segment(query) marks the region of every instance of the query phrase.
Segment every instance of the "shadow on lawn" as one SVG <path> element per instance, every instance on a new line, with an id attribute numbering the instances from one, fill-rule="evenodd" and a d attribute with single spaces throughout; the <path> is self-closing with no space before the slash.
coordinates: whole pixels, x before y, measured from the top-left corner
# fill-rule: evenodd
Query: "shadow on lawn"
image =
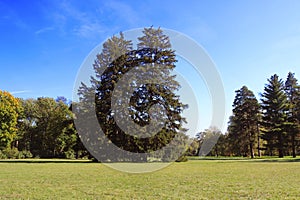
<path id="1" fill-rule="evenodd" d="M 252 160 L 255 162 L 300 162 L 300 160 L 298 157 L 297 159 L 293 158 L 289 158 L 285 159 L 286 158 L 271 159 L 258 159 L 260 158 Z"/>
<path id="2" fill-rule="evenodd" d="M 265 157 L 260 158 L 258 157 L 253 159 L 245 157 L 201 157 L 195 158 L 197 157 L 191 157 L 193 158 L 189 158 L 189 160 L 199 160 L 199 161 L 203 160 L 220 161 L 236 161 L 253 162 L 300 162 L 300 158 L 288 158 L 290 157 L 283 158 L 269 157 L 271 158 Z"/>
<path id="3" fill-rule="evenodd" d="M 60 159 L 62 160 L 56 159 L 6 159 L 4 160 L 0 160 L 0 163 L 97 163 L 90 160 L 70 160 Z"/>

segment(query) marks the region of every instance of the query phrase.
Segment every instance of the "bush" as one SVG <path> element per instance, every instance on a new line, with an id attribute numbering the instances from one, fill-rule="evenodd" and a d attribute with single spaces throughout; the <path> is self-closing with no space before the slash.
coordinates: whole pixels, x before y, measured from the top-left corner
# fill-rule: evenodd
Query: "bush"
<path id="1" fill-rule="evenodd" d="M 7 159 L 7 158 L 6 154 L 2 151 L 0 149 L 0 159 Z"/>
<path id="2" fill-rule="evenodd" d="M 69 150 L 69 151 L 64 152 L 65 156 L 65 158 L 70 159 L 75 159 L 75 152 L 73 150 Z"/>
<path id="3" fill-rule="evenodd" d="M 26 150 L 22 150 L 24 151 L 19 152 L 20 158 L 32 158 L 33 156 L 31 152 Z"/>
<path id="4" fill-rule="evenodd" d="M 185 156 L 181 156 L 175 161 L 178 162 L 187 162 L 188 160 L 189 159 Z"/>
<path id="5" fill-rule="evenodd" d="M 14 147 L 15 148 L 8 148 L 3 151 L 5 155 L 6 155 L 8 159 L 13 159 L 18 158 L 19 153 L 18 149 Z"/>
<path id="6" fill-rule="evenodd" d="M 22 150 L 24 151 L 18 151 L 18 149 L 16 148 L 9 148 L 5 149 L 1 151 L 0 152 L 0 159 L 17 159 L 32 158 L 32 155 L 30 151 Z"/>

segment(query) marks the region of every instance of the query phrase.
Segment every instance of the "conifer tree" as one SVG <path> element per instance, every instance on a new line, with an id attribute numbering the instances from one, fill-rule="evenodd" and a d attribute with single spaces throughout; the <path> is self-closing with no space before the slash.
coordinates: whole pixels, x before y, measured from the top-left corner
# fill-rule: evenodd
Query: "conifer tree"
<path id="1" fill-rule="evenodd" d="M 160 149 L 167 145 L 175 136 L 184 131 L 182 125 L 186 120 L 181 116 L 182 111 L 188 106 L 179 101 L 179 96 L 174 93 L 180 86 L 171 73 L 175 66 L 176 61 L 175 54 L 171 47 L 169 39 L 160 29 L 151 28 L 144 28 L 142 37 L 138 38 L 137 50 L 133 50 L 132 42 L 125 40 L 121 33 L 119 38 L 115 36 L 104 43 L 102 52 L 98 55 L 94 65 L 96 76 L 91 78 L 92 87 L 82 84 L 79 93 L 82 102 L 89 98 L 94 98 L 96 110 L 97 119 L 102 130 L 107 138 L 116 146 L 125 151 L 135 153 L 149 153 Z M 160 131 L 153 135 L 149 134 L 148 126 L 154 119 L 158 119 L 161 127 Z M 129 76 L 128 84 L 122 82 L 125 76 L 135 70 L 142 73 L 133 73 L 132 77 L 142 80 L 151 77 L 151 82 L 144 83 L 133 80 Z M 137 129 L 127 124 L 128 118 L 141 128 Z M 129 101 L 123 98 L 113 99 L 116 97 L 129 96 Z M 157 105 L 161 109 L 152 109 Z M 134 90 L 130 90 L 131 86 Z"/>
<path id="2" fill-rule="evenodd" d="M 230 120 L 229 129 L 229 137 L 233 142 L 233 146 L 238 149 L 238 154 L 249 155 L 254 159 L 254 148 L 257 137 L 258 132 L 257 131 L 257 127 L 259 119 L 260 107 L 258 102 L 252 91 L 245 86 L 242 87 L 242 88 L 236 91 L 236 95 L 233 104 L 233 115 Z"/>
<path id="3" fill-rule="evenodd" d="M 266 146 L 269 151 L 269 153 L 272 157 L 274 149 L 278 150 L 278 155 L 281 159 L 285 153 L 285 146 L 287 139 L 286 132 L 288 104 L 287 103 L 287 97 L 284 91 L 283 80 L 279 79 L 278 75 L 274 74 L 269 80 L 268 78 L 268 84 L 265 85 L 264 92 L 261 99 L 262 103 L 263 116 L 262 117 L 263 133 L 262 138 L 267 142 Z"/>
<path id="4" fill-rule="evenodd" d="M 287 119 L 288 123 L 287 127 L 287 131 L 289 143 L 289 147 L 291 147 L 293 157 L 296 157 L 297 152 L 296 151 L 297 146 L 299 142 L 298 140 L 299 140 L 297 136 L 299 136 L 300 129 L 299 121 L 300 123 L 299 116 L 299 109 L 300 93 L 300 89 L 294 74 L 290 72 L 289 71 L 285 85 L 285 91 L 287 96 L 288 102 L 288 108 Z"/>

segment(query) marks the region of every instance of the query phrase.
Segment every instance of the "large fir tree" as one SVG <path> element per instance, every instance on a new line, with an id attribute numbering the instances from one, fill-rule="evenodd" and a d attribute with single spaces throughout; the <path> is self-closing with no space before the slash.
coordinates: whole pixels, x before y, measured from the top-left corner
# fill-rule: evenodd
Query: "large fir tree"
<path id="1" fill-rule="evenodd" d="M 287 131 L 289 143 L 288 147 L 289 146 L 291 149 L 293 158 L 294 157 L 296 157 L 297 152 L 296 152 L 299 141 L 299 128 L 300 128 L 299 124 L 300 120 L 299 119 L 299 108 L 300 94 L 300 90 L 297 79 L 296 79 L 294 74 L 290 72 L 289 71 L 285 85 L 285 90 L 288 100 L 288 107 L 287 120 L 288 122 L 287 127 Z"/>
<path id="2" fill-rule="evenodd" d="M 175 81 L 175 77 L 170 74 L 175 67 L 176 59 L 169 40 L 167 36 L 163 34 L 162 29 L 154 29 L 153 27 L 144 29 L 142 37 L 138 38 L 139 42 L 137 46 L 137 50 L 132 50 L 132 42 L 125 40 L 121 33 L 120 37 L 115 36 L 104 43 L 102 52 L 98 55 L 94 65 L 96 76 L 91 78 L 92 87 L 82 84 L 79 93 L 82 102 L 89 98 L 94 98 L 97 118 L 103 132 L 110 141 L 119 148 L 132 153 L 147 153 L 155 151 L 164 147 L 177 135 L 182 131 L 182 124 L 185 120 L 181 115 L 186 106 L 180 102 L 179 97 L 173 92 L 179 89 L 179 83 Z M 135 78 L 142 79 L 148 76 L 153 78 L 152 82 L 143 84 L 136 81 L 131 81 L 128 87 L 136 88 L 129 94 L 131 90 L 127 89 L 127 85 L 117 84 L 122 81 L 126 74 L 139 69 L 142 73 L 133 74 Z M 154 135 L 147 135 L 148 129 L 142 127 L 146 127 L 155 119 L 162 119 L 160 131 Z M 125 123 L 129 116 L 133 122 L 141 127 L 137 132 L 145 136 L 135 134 L 136 130 Z M 113 96 L 125 96 L 130 95 L 129 103 L 121 98 L 113 101 Z M 161 109 L 151 110 L 154 105 L 159 105 Z M 117 121 L 115 116 L 120 116 L 122 120 Z M 86 140 L 91 140 L 87 135 Z M 93 141 L 98 138 L 92 138 Z"/>
<path id="3" fill-rule="evenodd" d="M 266 145 L 270 155 L 273 155 L 273 150 L 278 149 L 278 157 L 283 157 L 285 153 L 285 145 L 287 140 L 286 133 L 286 127 L 288 106 L 287 103 L 287 97 L 284 91 L 283 80 L 279 79 L 278 75 L 274 74 L 269 80 L 268 78 L 268 84 L 265 85 L 264 92 L 261 99 L 262 103 L 263 114 L 262 119 L 263 128 L 263 133 L 262 138 L 267 141 Z"/>
<path id="4" fill-rule="evenodd" d="M 252 91 L 245 86 L 242 87 L 242 88 L 236 91 L 236 95 L 233 104 L 233 115 L 230 119 L 229 128 L 228 130 L 229 134 L 229 138 L 232 142 L 233 147 L 234 151 L 238 154 L 247 155 L 251 155 L 251 158 L 254 158 L 254 147 L 257 140 L 258 133 L 257 129 L 259 117 L 259 111 L 260 107 L 258 102 Z"/>

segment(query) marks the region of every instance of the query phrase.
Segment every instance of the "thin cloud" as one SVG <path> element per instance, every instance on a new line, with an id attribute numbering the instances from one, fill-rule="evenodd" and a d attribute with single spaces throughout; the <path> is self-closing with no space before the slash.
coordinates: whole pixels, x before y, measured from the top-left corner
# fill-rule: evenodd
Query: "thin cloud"
<path id="1" fill-rule="evenodd" d="M 104 30 L 106 30 L 105 26 L 99 21 L 98 17 L 94 17 L 97 15 L 84 12 L 82 11 L 68 2 L 66 1 L 62 1 L 58 6 L 60 10 L 59 18 L 56 17 L 57 20 L 60 20 L 56 23 L 61 25 L 60 26 L 62 29 L 62 26 L 64 30 L 68 29 L 73 34 L 77 36 L 87 38 L 91 38 L 95 36 L 98 36 L 98 34 L 104 32 Z M 73 24 L 73 28 L 71 28 L 67 26 L 71 24 Z M 63 22 L 65 23 L 61 24 L 61 18 L 64 18 Z"/>
<path id="2" fill-rule="evenodd" d="M 9 92 L 14 95 L 16 94 L 29 93 L 32 91 L 28 90 L 20 90 L 22 91 L 17 91 Z"/>
<path id="3" fill-rule="evenodd" d="M 104 32 L 102 26 L 97 23 L 85 23 L 87 24 L 83 24 L 77 28 L 74 29 L 74 33 L 79 36 L 82 37 L 88 38 L 91 37 L 97 33 L 101 33 Z"/>
<path id="4" fill-rule="evenodd" d="M 42 28 L 36 31 L 35 30 L 35 34 L 39 35 L 40 34 L 50 31 L 54 30 L 54 27 L 44 27 L 46 28 Z"/>
<path id="5" fill-rule="evenodd" d="M 131 6 L 125 3 L 118 1 L 106 1 L 108 2 L 104 5 L 109 9 L 112 10 L 118 17 L 127 23 L 131 26 L 135 26 L 140 18 L 137 13 L 138 12 L 135 12 Z"/>
<path id="6" fill-rule="evenodd" d="M 1 17 L 4 20 L 8 21 L 15 26 L 20 29 L 27 30 L 31 29 L 30 28 L 23 20 L 22 17 L 20 17 L 18 13 L 13 9 L 9 5 L 2 2 L 0 2 L 0 13 L 6 12 L 5 13 L 7 14 Z"/>

